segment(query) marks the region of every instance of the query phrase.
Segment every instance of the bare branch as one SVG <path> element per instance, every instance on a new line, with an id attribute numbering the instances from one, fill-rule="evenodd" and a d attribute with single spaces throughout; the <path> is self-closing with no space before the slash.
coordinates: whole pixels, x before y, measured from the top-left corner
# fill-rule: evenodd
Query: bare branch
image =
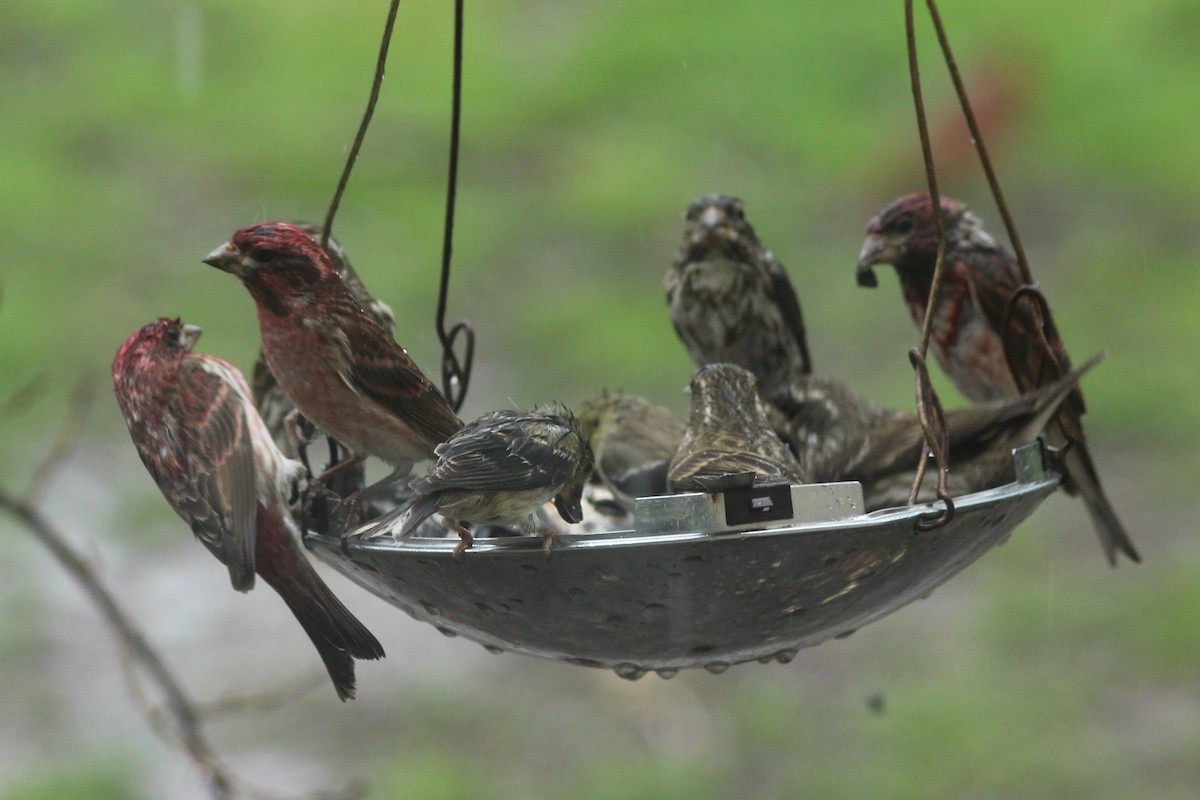
<path id="1" fill-rule="evenodd" d="M 78 442 L 88 413 L 96 394 L 96 382 L 91 379 L 84 379 L 76 386 L 68 411 L 68 417 L 60 428 L 51 446 L 36 468 L 26 493 L 26 502 L 32 505 L 37 503 L 50 478 L 65 459 L 71 454 Z"/>
<path id="2" fill-rule="evenodd" d="M 122 609 L 88 564 L 67 542 L 63 536 L 31 505 L 0 488 L 0 507 L 12 514 L 41 542 L 80 585 L 116 632 L 123 646 L 150 676 L 162 691 L 175 726 L 175 732 L 193 762 L 205 773 L 212 797 L 217 800 L 231 800 L 234 796 L 231 782 L 221 767 L 215 753 L 201 732 L 199 719 L 190 700 L 176 679 L 133 621 Z"/>
<path id="3" fill-rule="evenodd" d="M 204 776 L 213 800 L 232 800 L 239 795 L 267 800 L 280 800 L 284 797 L 236 778 L 223 765 L 201 729 L 206 715 L 191 699 L 132 618 L 120 606 L 89 563 L 35 507 L 35 498 L 76 446 L 95 390 L 95 382 L 83 381 L 75 391 L 68 418 L 55 437 L 54 443 L 37 467 L 26 498 L 21 498 L 0 487 L 0 508 L 10 513 L 41 542 L 80 586 L 117 634 L 130 691 L 152 729 L 162 738 L 178 745 Z M 223 700 L 213 707 L 221 713 L 278 704 L 310 687 L 313 681 L 306 679 L 304 687 L 293 683 L 279 691 Z M 302 794 L 303 800 L 351 800 L 365 794 L 365 786 L 354 782 L 346 788 Z M 144 672 L 163 697 L 163 706 L 156 705 L 145 690 L 141 676 Z M 12 398 L 2 407 L 12 409 Z"/>
<path id="4" fill-rule="evenodd" d="M 37 376 L 21 387 L 0 403 L 0 422 L 5 422 L 9 417 L 14 417 L 25 411 L 44 390 L 47 382 L 45 374 Z"/>

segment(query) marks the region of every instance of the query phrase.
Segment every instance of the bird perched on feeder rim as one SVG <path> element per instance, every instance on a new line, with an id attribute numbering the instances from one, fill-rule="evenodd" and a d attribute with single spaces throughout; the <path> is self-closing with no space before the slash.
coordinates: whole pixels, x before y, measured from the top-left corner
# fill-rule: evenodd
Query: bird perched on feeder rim
<path id="1" fill-rule="evenodd" d="M 258 574 L 282 597 L 317 649 L 342 700 L 355 696 L 354 658 L 377 659 L 385 655 L 378 641 L 338 600 L 308 562 L 297 544 L 299 532 L 287 502 L 304 470 L 301 464 L 285 457 L 275 445 L 253 404 L 250 390 L 238 369 L 218 358 L 190 352 L 201 331 L 176 319 L 160 318 L 133 333 L 119 349 L 113 363 L 114 391 L 140 457 L 168 502 L 210 552 L 227 567 L 235 590 L 250 591 Z"/>
<path id="2" fill-rule="evenodd" d="M 544 550 L 548 555 L 555 530 L 539 522 L 538 515 L 543 505 L 551 499 L 563 520 L 574 525 L 583 519 L 581 500 L 583 488 L 593 469 L 593 454 L 576 418 L 566 407 L 556 406 L 531 411 L 509 410 L 493 411 L 474 420 L 437 447 L 437 459 L 426 475 L 412 480 L 410 486 L 415 494 L 407 503 L 379 520 L 364 536 L 372 537 L 391 532 L 395 541 L 409 537 L 423 521 L 437 511 L 461 536 L 453 555 L 458 561 L 474 541 L 461 522 L 513 525 L 528 533 L 542 533 Z"/>
<path id="3" fill-rule="evenodd" d="M 632 394 L 605 391 L 579 404 L 576 411 L 581 427 L 591 446 L 595 460 L 594 475 L 612 494 L 616 504 L 626 513 L 633 513 L 636 497 L 656 496 L 667 493 L 667 470 L 683 438 L 686 425 L 667 409 Z"/>
<path id="4" fill-rule="evenodd" d="M 281 388 L 304 416 L 355 453 L 376 456 L 394 467 L 393 478 L 407 476 L 414 462 L 433 458 L 435 448 L 463 425 L 443 395 L 407 353 L 373 317 L 365 311 L 317 241 L 298 227 L 280 222 L 266 222 L 242 228 L 203 260 L 208 264 L 240 278 L 257 305 L 264 357 Z"/>
<path id="5" fill-rule="evenodd" d="M 841 381 L 821 376 L 805 376 L 778 390 L 771 398 L 770 418 L 778 434 L 796 453 L 801 464 L 810 471 L 814 482 L 857 480 L 863 485 L 865 506 L 868 511 L 905 505 L 916 473 L 916 465 L 926 446 L 919 418 L 915 412 L 885 409 L 867 400 Z M 1063 379 L 1028 393 L 945 412 L 945 422 L 949 437 L 947 491 L 953 497 L 999 486 L 1016 479 L 1011 450 L 1034 441 L 1042 433 L 1048 421 L 1077 386 L 1083 374 L 1103 358 L 1102 353 Z M 929 470 L 916 500 L 924 502 L 936 499 L 933 487 L 937 471 Z"/>
<path id="6" fill-rule="evenodd" d="M 1013 302 L 1023 283 L 1017 261 L 984 230 L 981 221 L 960 202 L 942 197 L 940 203 L 947 240 L 942 282 L 934 303 L 930 345 L 940 365 L 961 393 L 977 402 L 1007 397 L 1049 384 L 1071 370 L 1066 348 L 1053 327 L 1046 327 L 1040 307 L 1030 299 Z M 891 263 L 897 272 L 905 302 L 918 329 L 922 326 L 931 289 L 939 236 L 932 200 L 928 194 L 918 193 L 899 198 L 870 220 L 857 265 L 858 284 L 870 287 L 878 285 L 873 266 Z M 1047 441 L 1063 450 L 1064 490 L 1081 496 L 1110 565 L 1116 566 L 1118 551 L 1136 563 L 1141 559 L 1102 487 L 1081 425 L 1085 407 L 1081 391 L 1075 390 L 1046 429 Z"/>
<path id="7" fill-rule="evenodd" d="M 809 479 L 793 455 L 771 427 L 766 408 L 758 393 L 754 375 L 742 367 L 731 364 L 711 364 L 697 370 L 690 384 L 691 406 L 688 423 L 681 443 L 669 466 L 668 485 L 671 492 L 719 491 L 729 487 L 730 476 L 750 474 L 759 478 L 786 479 L 793 483 L 807 483 Z"/>
<path id="8" fill-rule="evenodd" d="M 800 305 L 783 265 L 761 244 L 747 219 L 741 199 L 715 194 L 698 199 L 687 208 L 683 242 L 665 276 L 664 285 L 674 327 L 697 368 L 714 363 L 734 363 L 752 372 L 765 396 L 794 376 L 810 373 L 811 368 Z"/>

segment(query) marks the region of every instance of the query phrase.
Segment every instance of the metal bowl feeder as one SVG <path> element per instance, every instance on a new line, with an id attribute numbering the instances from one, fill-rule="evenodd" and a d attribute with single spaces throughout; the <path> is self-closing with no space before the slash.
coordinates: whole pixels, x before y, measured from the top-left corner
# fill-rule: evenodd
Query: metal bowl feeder
<path id="1" fill-rule="evenodd" d="M 789 662 L 799 650 L 851 632 L 924 596 L 1008 537 L 1060 483 L 1041 443 L 1015 449 L 1016 482 L 955 498 L 956 513 L 950 524 L 917 533 L 916 520 L 944 507 L 935 503 L 864 513 L 859 483 L 818 484 L 715 494 L 686 494 L 637 499 L 634 530 L 560 535 L 547 558 L 539 536 L 479 538 L 459 563 L 451 556 L 458 537 L 365 540 L 308 533 L 305 538 L 317 555 L 365 588 L 448 635 L 467 637 L 494 652 L 510 651 L 612 670 L 633 680 L 652 670 L 667 679 L 683 668 L 703 667 L 716 674 L 741 661 Z"/>

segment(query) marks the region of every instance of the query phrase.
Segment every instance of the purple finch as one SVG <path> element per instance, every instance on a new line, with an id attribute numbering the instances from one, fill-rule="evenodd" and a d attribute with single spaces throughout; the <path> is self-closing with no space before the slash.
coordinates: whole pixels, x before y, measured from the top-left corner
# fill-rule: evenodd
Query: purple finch
<path id="1" fill-rule="evenodd" d="M 691 406 L 688 424 L 681 443 L 669 466 L 668 485 L 671 492 L 716 491 L 730 477 L 748 473 L 764 478 L 782 478 L 794 483 L 806 483 L 810 480 L 793 455 L 771 427 L 766 406 L 758 395 L 755 377 L 747 370 L 734 364 L 713 364 L 698 369 L 691 382 Z"/>
<path id="2" fill-rule="evenodd" d="M 254 407 L 249 388 L 239 370 L 221 359 L 190 352 L 201 329 L 162 317 L 131 335 L 118 351 L 112 367 L 115 392 L 139 455 L 170 505 L 189 525 L 198 539 L 228 568 L 233 588 L 244 592 L 254 587 L 256 572 L 282 597 L 316 647 L 342 700 L 355 696 L 354 658 L 378 659 L 385 653 L 370 632 L 341 604 L 303 556 L 297 543 L 299 533 L 287 501 L 304 469 L 301 464 L 285 457 L 276 447 Z"/>
<path id="3" fill-rule="evenodd" d="M 251 384 L 258 410 L 276 442 L 282 447 L 287 443 L 283 422 L 294 409 L 294 405 L 279 386 L 261 352 L 253 368 Z M 349 260 L 344 248 L 336 238 L 330 236 L 326 252 L 336 272 L 342 276 L 355 299 L 390 335 L 394 335 L 394 315 L 390 307 L 369 293 Z M 298 221 L 295 225 L 319 242 L 322 230 L 318 225 Z"/>
<path id="4" fill-rule="evenodd" d="M 667 492 L 667 469 L 681 443 L 686 425 L 668 410 L 635 395 L 606 391 L 583 402 L 577 409 L 577 417 L 594 453 L 596 478 L 612 493 L 614 501 L 625 512 L 632 513 L 636 497 L 663 495 Z"/>
<path id="5" fill-rule="evenodd" d="M 528 533 L 542 532 L 544 548 L 548 554 L 554 530 L 538 525 L 537 514 L 545 503 L 552 500 L 561 517 L 570 524 L 582 521 L 581 495 L 593 468 L 593 454 L 575 416 L 563 407 L 531 411 L 503 410 L 491 412 L 471 422 L 437 448 L 437 460 L 425 476 L 410 481 L 415 495 L 410 501 L 379 521 L 365 536 L 376 536 L 390 531 L 396 541 L 409 537 L 433 512 L 441 513 L 462 538 L 454 553 L 456 560 L 474 541 L 461 522 L 515 525 Z"/>
<path id="6" fill-rule="evenodd" d="M 697 368 L 714 363 L 733 363 L 752 372 L 765 396 L 794 376 L 809 373 L 811 368 L 799 303 L 783 265 L 760 243 L 745 215 L 742 200 L 722 195 L 710 195 L 692 203 L 687 210 L 683 242 L 664 278 L 667 300 L 675 329 Z"/>
<path id="7" fill-rule="evenodd" d="M 244 227 L 203 261 L 240 278 L 258 307 L 263 354 L 277 382 L 302 414 L 329 435 L 357 453 L 376 456 L 394 467 L 396 476 L 408 474 L 414 461 L 432 459 L 436 445 L 448 439 L 462 424 L 443 395 L 406 352 L 362 306 L 317 241 L 298 227 L 277 221 Z"/>
<path id="8" fill-rule="evenodd" d="M 1070 366 L 1064 343 L 1050 330 L 1044 331 L 1041 309 L 1030 301 L 1010 303 L 1023 283 L 1016 260 L 983 229 L 981 221 L 957 200 L 940 199 L 947 239 L 944 270 L 939 296 L 935 299 L 930 346 L 944 371 L 963 395 L 977 402 L 1007 397 L 1046 385 L 1069 371 Z M 857 265 L 858 283 L 864 286 L 876 286 L 873 265 L 890 264 L 896 268 L 905 302 L 918 328 L 922 325 L 933 278 L 938 238 L 933 203 L 926 193 L 903 196 L 870 220 Z M 1083 431 L 1082 416 L 1085 410 L 1082 393 L 1077 390 L 1066 400 L 1046 431 L 1048 442 L 1063 449 L 1065 491 L 1081 496 L 1110 564 L 1116 565 L 1118 551 L 1137 563 L 1141 559 L 1104 492 Z M 1012 305 L 1009 355 L 1005 351 L 1005 320 Z"/>

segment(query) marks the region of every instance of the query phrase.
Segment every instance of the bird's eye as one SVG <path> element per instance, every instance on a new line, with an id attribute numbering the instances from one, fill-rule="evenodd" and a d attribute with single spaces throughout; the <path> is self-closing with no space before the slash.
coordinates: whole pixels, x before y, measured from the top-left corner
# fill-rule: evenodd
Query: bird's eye
<path id="1" fill-rule="evenodd" d="M 892 223 L 891 228 L 895 233 L 905 234 L 911 232 L 914 226 L 914 221 L 911 215 L 906 214 L 900 217 Z"/>
<path id="2" fill-rule="evenodd" d="M 173 344 L 177 344 L 180 340 L 180 331 L 178 327 L 171 326 L 166 329 L 166 337 L 168 341 Z"/>
<path id="3" fill-rule="evenodd" d="M 261 264 L 268 263 L 274 260 L 276 253 L 274 250 L 259 248 L 255 249 L 251 250 L 249 254 L 252 260 Z"/>

